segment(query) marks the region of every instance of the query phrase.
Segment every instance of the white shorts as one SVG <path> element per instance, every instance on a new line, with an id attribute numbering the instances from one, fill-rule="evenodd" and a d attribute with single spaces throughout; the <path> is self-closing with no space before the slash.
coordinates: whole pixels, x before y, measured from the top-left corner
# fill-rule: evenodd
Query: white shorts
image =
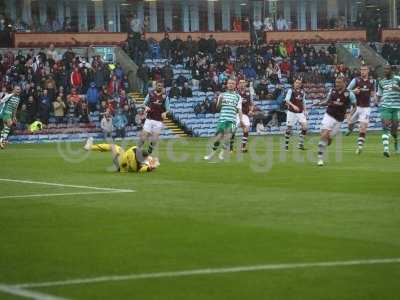
<path id="1" fill-rule="evenodd" d="M 333 136 L 337 134 L 340 131 L 341 125 L 342 122 L 337 121 L 336 119 L 329 115 L 326 112 L 322 120 L 321 126 L 321 130 L 327 130 L 331 131 L 331 136 Z"/>
<path id="2" fill-rule="evenodd" d="M 289 111 L 287 113 L 287 122 L 286 120 L 287 126 L 288 126 L 292 127 L 296 125 L 297 121 L 298 122 L 301 124 L 307 124 L 307 119 L 305 113 L 296 113 Z"/>
<path id="3" fill-rule="evenodd" d="M 249 128 L 250 126 L 250 120 L 248 116 L 244 114 L 243 115 L 243 120 L 242 118 L 245 127 Z M 237 116 L 236 123 L 236 127 L 239 128 L 240 126 L 240 122 L 238 114 Z"/>
<path id="4" fill-rule="evenodd" d="M 143 130 L 151 134 L 160 134 L 164 126 L 162 122 L 150 119 L 146 119 L 143 128 Z"/>
<path id="5" fill-rule="evenodd" d="M 351 116 L 350 123 L 355 123 L 359 121 L 359 122 L 364 123 L 368 123 L 370 118 L 371 108 L 369 107 L 357 107 L 357 108 L 353 115 Z"/>

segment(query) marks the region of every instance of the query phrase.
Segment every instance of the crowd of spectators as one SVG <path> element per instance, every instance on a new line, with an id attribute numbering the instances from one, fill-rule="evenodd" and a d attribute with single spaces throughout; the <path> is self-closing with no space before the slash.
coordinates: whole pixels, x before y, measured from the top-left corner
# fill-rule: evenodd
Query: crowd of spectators
<path id="1" fill-rule="evenodd" d="M 201 38 L 194 42 L 189 35 L 185 41 L 179 40 L 170 40 L 167 32 L 164 39 L 157 43 L 153 41 L 148 42 L 145 52 L 141 54 L 143 59 L 137 73 L 138 77 L 143 81 L 143 94 L 159 80 L 163 80 L 169 97 L 182 101 L 193 96 L 192 89 L 206 93 L 204 100 L 196 104 L 193 108 L 195 115 L 216 113 L 215 100 L 219 93 L 223 91 L 228 78 L 249 80 L 249 87 L 256 100 L 268 100 L 282 103 L 285 95 L 285 84 L 291 84 L 294 78 L 301 77 L 306 86 L 313 86 L 317 97 L 325 97 L 325 83 L 333 83 L 336 77 L 354 78 L 356 71 L 338 63 L 336 44 L 317 46 L 299 42 L 291 42 L 268 44 L 264 43 L 259 45 L 255 43 L 217 46 L 215 39 L 211 36 L 207 39 Z M 280 124 L 285 121 L 285 109 L 281 104 L 278 109 L 266 112 L 255 108 L 252 129 L 268 127 L 272 124 Z M 145 58 L 155 59 L 150 65 L 143 62 Z M 185 70 L 185 74 L 179 72 L 174 77 L 174 70 L 181 70 Z M 153 51 L 154 47 L 158 47 L 157 51 Z M 184 75 L 190 73 L 190 77 Z"/>
<path id="2" fill-rule="evenodd" d="M 294 77 L 301 77 L 306 81 L 317 83 L 333 81 L 338 72 L 347 72 L 342 65 L 340 70 L 336 67 L 337 61 L 336 47 L 333 43 L 327 47 L 318 47 L 298 42 L 291 42 L 271 44 L 240 44 L 234 47 L 226 45 L 219 47 L 211 34 L 208 39 L 200 38 L 195 42 L 189 35 L 184 42 L 180 39 L 170 40 L 167 33 L 164 38 L 158 43 L 151 41 L 145 42 L 147 46 L 143 47 L 144 52 L 140 54 L 142 58 L 137 74 L 142 82 L 142 90 L 144 95 L 153 82 L 163 80 L 166 87 L 170 87 L 169 96 L 173 98 L 187 98 L 192 96 L 191 86 L 204 92 L 212 92 L 217 93 L 223 90 L 228 78 L 246 79 L 253 83 L 252 87 L 259 99 L 271 99 L 277 97 L 269 90 L 267 86 L 281 84 L 283 77 L 289 84 Z M 191 82 L 181 74 L 174 79 L 173 65 L 181 65 L 191 73 Z M 166 64 L 157 64 L 151 68 L 143 62 L 145 58 L 158 59 L 166 59 Z M 134 51 L 130 47 L 128 41 L 126 50 L 132 55 Z M 158 47 L 157 51 L 152 51 L 154 47 Z"/>
<path id="3" fill-rule="evenodd" d="M 398 42 L 387 42 L 382 45 L 381 52 L 382 57 L 388 61 L 391 65 L 400 65 L 400 42 L 396 41 Z"/>
<path id="4" fill-rule="evenodd" d="M 15 53 L 10 49 L 0 54 L 0 77 L 1 97 L 15 85 L 20 85 L 22 89 L 21 100 L 18 112 L 18 121 L 17 128 L 21 130 L 27 129 L 28 125 L 37 120 L 43 123 L 45 128 L 50 119 L 54 119 L 56 124 L 71 126 L 77 126 L 81 123 L 87 123 L 99 121 L 105 116 L 111 119 L 113 128 L 112 132 L 121 137 L 125 136 L 125 128 L 136 124 L 135 116 L 137 112 L 134 100 L 128 95 L 129 87 L 127 77 L 119 65 L 110 65 L 103 62 L 100 56 L 95 56 L 91 59 L 78 55 L 70 48 L 61 54 L 52 44 L 47 50 L 43 49 L 36 51 L 32 49 L 25 52 L 21 50 Z"/>

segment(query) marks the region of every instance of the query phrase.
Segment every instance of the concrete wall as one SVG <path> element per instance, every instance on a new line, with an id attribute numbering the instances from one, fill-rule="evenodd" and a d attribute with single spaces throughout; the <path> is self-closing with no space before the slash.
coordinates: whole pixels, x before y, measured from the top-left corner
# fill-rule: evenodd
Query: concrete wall
<path id="1" fill-rule="evenodd" d="M 383 66 L 389 63 L 373 49 L 368 45 L 363 43 L 360 43 L 359 47 L 361 56 L 362 56 L 368 65 L 376 69 L 378 76 L 383 76 Z"/>
<path id="2" fill-rule="evenodd" d="M 129 84 L 131 91 L 135 91 L 139 90 L 139 80 L 137 76 L 136 75 L 138 68 L 138 67 L 126 53 L 125 51 L 118 47 L 116 47 L 115 50 L 116 59 L 117 61 L 123 69 L 125 73 L 129 76 L 128 77 Z"/>

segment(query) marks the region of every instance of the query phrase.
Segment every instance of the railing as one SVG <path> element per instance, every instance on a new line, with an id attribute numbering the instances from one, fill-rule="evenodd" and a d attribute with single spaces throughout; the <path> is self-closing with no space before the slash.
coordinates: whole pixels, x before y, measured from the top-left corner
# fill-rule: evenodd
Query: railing
<path id="1" fill-rule="evenodd" d="M 396 41 L 400 41 L 400 29 L 383 29 L 381 33 L 381 41 L 384 42 L 393 40 Z"/>
<path id="2" fill-rule="evenodd" d="M 29 47 L 32 45 L 41 45 L 46 46 L 50 44 L 60 45 L 67 46 L 86 46 L 94 44 L 101 44 L 105 45 L 112 44 L 117 44 L 126 41 L 127 37 L 127 33 L 119 33 L 99 32 L 77 33 L 38 33 L 16 32 L 14 35 L 14 47 Z"/>
<path id="3" fill-rule="evenodd" d="M 366 30 L 358 29 L 353 29 L 349 30 L 323 30 L 301 31 L 296 30 L 294 31 L 271 31 L 265 33 L 267 42 L 279 41 L 298 40 L 308 40 L 312 42 L 328 42 L 352 40 L 365 41 L 367 37 Z"/>
<path id="4" fill-rule="evenodd" d="M 250 42 L 250 32 L 169 32 L 169 38 L 172 40 L 179 38 L 185 41 L 189 35 L 192 37 L 193 41 L 197 41 L 199 38 L 203 38 L 208 39 L 211 34 L 217 42 L 228 42 L 226 43 L 235 42 Z M 164 37 L 164 33 L 152 33 L 148 32 L 150 33 L 146 33 L 146 38 L 152 38 L 158 41 L 162 40 Z"/>

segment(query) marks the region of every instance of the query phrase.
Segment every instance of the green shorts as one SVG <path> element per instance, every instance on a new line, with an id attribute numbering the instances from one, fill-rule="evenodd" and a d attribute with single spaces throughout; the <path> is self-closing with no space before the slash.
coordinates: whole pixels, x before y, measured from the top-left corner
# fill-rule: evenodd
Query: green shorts
<path id="1" fill-rule="evenodd" d="M 12 121 L 13 118 L 12 113 L 9 113 L 5 111 L 4 110 L 1 114 L 0 112 L 0 119 L 6 122 L 8 121 Z"/>
<path id="2" fill-rule="evenodd" d="M 399 121 L 399 115 L 400 109 L 396 108 L 391 108 L 381 107 L 380 109 L 381 119 L 385 121 Z"/>
<path id="3" fill-rule="evenodd" d="M 219 121 L 217 127 L 217 134 L 222 133 L 222 134 L 227 133 L 232 133 L 235 131 L 236 127 L 236 126 L 235 122 L 227 121 Z"/>

